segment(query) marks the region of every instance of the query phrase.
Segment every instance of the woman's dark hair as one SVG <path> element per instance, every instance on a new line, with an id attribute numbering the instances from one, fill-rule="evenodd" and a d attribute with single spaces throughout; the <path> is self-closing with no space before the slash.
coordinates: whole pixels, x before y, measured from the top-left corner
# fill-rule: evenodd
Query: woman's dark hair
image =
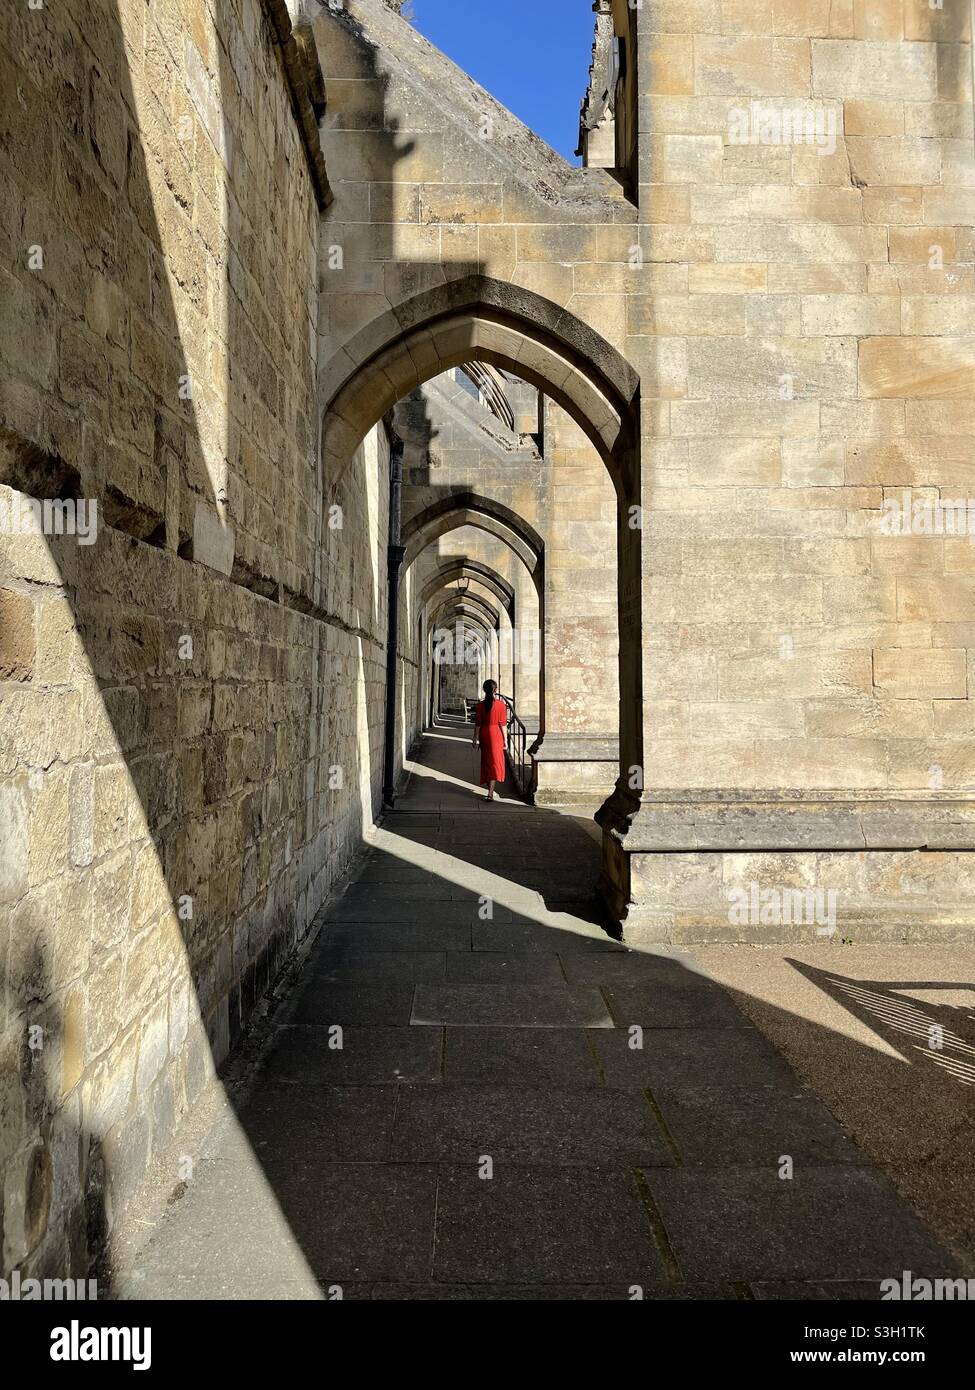
<path id="1" fill-rule="evenodd" d="M 482 688 L 485 695 L 484 707 L 485 712 L 489 712 L 493 706 L 497 684 L 492 680 L 486 680 L 483 684 Z"/>

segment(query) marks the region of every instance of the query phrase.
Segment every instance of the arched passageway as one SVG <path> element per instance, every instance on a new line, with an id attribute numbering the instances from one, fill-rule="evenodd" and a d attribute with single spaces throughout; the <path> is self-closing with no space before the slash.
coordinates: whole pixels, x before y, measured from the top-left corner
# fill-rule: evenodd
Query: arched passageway
<path id="1" fill-rule="evenodd" d="M 415 515 L 403 526 L 401 539 L 406 551 L 405 562 L 408 566 L 424 549 L 440 537 L 461 526 L 472 525 L 503 541 L 518 557 L 532 576 L 536 586 L 541 593 L 543 578 L 544 540 L 532 526 L 511 509 L 494 500 L 471 493 L 449 495 Z"/>
<path id="2" fill-rule="evenodd" d="M 388 312 L 352 338 L 326 365 L 323 378 L 329 403 L 323 420 L 322 447 L 326 479 L 340 479 L 365 435 L 397 401 L 423 383 L 461 363 L 476 360 L 508 370 L 539 387 L 566 411 L 598 452 L 614 485 L 617 515 L 617 604 L 619 635 L 619 774 L 611 801 L 616 817 L 639 806 L 642 764 L 643 760 L 641 603 L 640 472 L 637 375 L 617 350 L 572 314 L 531 291 L 477 274 L 424 292 Z M 472 524 L 504 539 L 543 582 L 542 550 L 524 535 L 524 524 L 515 514 L 481 498 L 446 498 L 421 518 L 414 518 L 396 539 L 398 562 L 411 563 L 426 541 L 446 533 L 456 524 Z"/>
<path id="3" fill-rule="evenodd" d="M 464 558 L 443 565 L 427 581 L 419 593 L 420 602 L 425 604 L 436 592 L 464 579 L 472 580 L 492 592 L 512 620 L 515 620 L 515 592 L 513 586 L 496 570 L 478 561 Z"/>
<path id="4" fill-rule="evenodd" d="M 544 715 L 544 541 L 536 530 L 509 508 L 493 500 L 468 493 L 449 495 L 415 514 L 403 529 L 404 563 L 407 571 L 444 537 L 470 527 L 492 537 L 508 550 L 531 583 L 531 600 L 516 617 L 516 593 L 514 585 L 495 568 L 467 557 L 443 557 L 444 563 L 419 589 L 420 602 L 424 604 L 439 584 L 470 581 L 483 584 L 500 599 L 505 613 L 497 671 L 507 696 L 517 703 L 525 696 L 536 717 L 528 716 L 534 733 Z M 421 633 L 421 688 L 426 689 L 422 668 L 427 657 L 426 642 Z"/>
<path id="5" fill-rule="evenodd" d="M 473 359 L 504 367 L 541 388 L 572 416 L 607 462 L 633 446 L 639 376 L 621 354 L 579 318 L 533 291 L 476 274 L 426 291 L 380 316 L 336 352 L 323 371 L 322 384 L 327 403 L 323 421 L 323 451 L 341 467 L 372 425 L 416 386 Z M 621 476 L 621 467 L 610 470 Z"/>

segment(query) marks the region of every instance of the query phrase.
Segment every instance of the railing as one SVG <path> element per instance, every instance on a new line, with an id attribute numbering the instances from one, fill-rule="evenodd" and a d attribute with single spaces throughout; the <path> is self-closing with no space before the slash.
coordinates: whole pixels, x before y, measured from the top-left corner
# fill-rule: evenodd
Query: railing
<path id="1" fill-rule="evenodd" d="M 525 726 L 516 713 L 513 702 L 506 696 L 499 696 L 504 702 L 508 711 L 506 755 L 510 778 L 519 797 L 527 802 L 533 802 L 535 787 L 535 769 L 534 762 L 528 754 L 529 736 Z"/>

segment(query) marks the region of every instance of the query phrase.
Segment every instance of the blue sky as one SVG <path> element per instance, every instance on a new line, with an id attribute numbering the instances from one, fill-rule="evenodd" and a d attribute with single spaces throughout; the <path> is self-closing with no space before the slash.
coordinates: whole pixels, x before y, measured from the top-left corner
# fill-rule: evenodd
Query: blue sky
<path id="1" fill-rule="evenodd" d="M 579 106 L 586 89 L 595 21 L 591 0 L 411 0 L 409 6 L 415 27 L 574 165 L 578 133 Z"/>

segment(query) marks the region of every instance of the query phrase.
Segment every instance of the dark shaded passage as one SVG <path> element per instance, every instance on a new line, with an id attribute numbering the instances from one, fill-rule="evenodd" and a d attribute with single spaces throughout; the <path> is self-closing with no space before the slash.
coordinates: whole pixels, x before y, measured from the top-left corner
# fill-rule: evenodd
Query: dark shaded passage
<path id="1" fill-rule="evenodd" d="M 397 807 L 376 831 L 345 891 L 330 903 L 298 983 L 227 1088 L 235 1108 L 215 1125 L 198 1172 L 144 1247 L 118 1276 L 121 1297 L 601 1298 L 801 1297 L 876 1298 L 879 1281 L 907 1269 L 936 1278 L 955 1272 L 952 1259 L 719 986 L 675 952 L 630 952 L 588 918 L 598 845 L 583 820 L 506 801 L 492 807 L 477 803 L 469 728 L 440 726 L 425 735 Z"/>

